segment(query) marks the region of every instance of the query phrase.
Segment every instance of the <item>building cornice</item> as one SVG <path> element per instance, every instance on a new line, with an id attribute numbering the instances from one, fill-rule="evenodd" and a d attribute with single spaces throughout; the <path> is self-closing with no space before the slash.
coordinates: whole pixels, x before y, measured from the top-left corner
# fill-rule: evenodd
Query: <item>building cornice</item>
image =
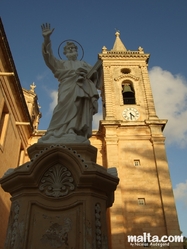
<path id="1" fill-rule="evenodd" d="M 105 47 L 102 48 L 102 54 L 101 52 L 98 56 L 98 58 L 104 60 L 109 59 L 113 59 L 111 60 L 122 58 L 120 59 L 135 60 L 144 60 L 148 65 L 149 57 L 150 59 L 150 54 L 145 54 L 143 48 L 139 47 L 137 51 L 125 50 L 127 51 L 113 50 L 107 50 L 107 48 Z"/>
<path id="2" fill-rule="evenodd" d="M 16 93 L 18 101 L 23 113 L 22 117 L 23 115 L 24 120 L 20 120 L 24 122 L 28 122 L 31 124 L 28 126 L 31 133 L 33 130 L 32 124 L 28 110 L 25 100 L 20 82 L 16 68 L 14 62 L 11 52 L 6 35 L 1 18 L 0 19 L 0 45 L 2 48 L 3 53 L 6 64 L 7 70 L 12 73 L 13 73 L 11 81 L 13 81 L 12 87 L 13 85 L 14 89 L 15 94 Z M 3 71 L 2 73 L 4 73 Z"/>

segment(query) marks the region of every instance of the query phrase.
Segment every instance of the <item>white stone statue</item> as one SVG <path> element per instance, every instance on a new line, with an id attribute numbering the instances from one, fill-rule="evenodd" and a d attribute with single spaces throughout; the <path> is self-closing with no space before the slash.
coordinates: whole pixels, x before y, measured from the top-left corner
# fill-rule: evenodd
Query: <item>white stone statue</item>
<path id="1" fill-rule="evenodd" d="M 50 37 L 54 30 L 50 28 L 50 24 L 42 24 L 42 32 L 44 39 L 42 50 L 43 56 L 46 64 L 51 70 L 59 82 L 58 95 L 58 102 L 53 112 L 52 118 L 46 133 L 43 137 L 39 139 L 38 143 L 89 143 L 88 139 L 92 134 L 92 117 L 98 110 L 98 103 L 97 101 L 99 97 L 95 84 L 97 80 L 97 72 L 93 73 L 92 81 L 87 77 L 87 73 L 93 68 L 85 62 L 77 60 L 78 55 L 77 46 L 72 42 L 68 42 L 64 48 L 64 54 L 68 60 L 59 60 L 54 57 L 52 51 Z"/>

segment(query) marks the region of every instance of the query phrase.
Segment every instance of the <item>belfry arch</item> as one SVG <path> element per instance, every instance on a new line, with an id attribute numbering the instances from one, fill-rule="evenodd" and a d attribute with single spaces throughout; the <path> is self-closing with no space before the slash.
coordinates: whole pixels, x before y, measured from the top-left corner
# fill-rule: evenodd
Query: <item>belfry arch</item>
<path id="1" fill-rule="evenodd" d="M 123 104 L 125 105 L 132 104 L 136 104 L 135 93 L 134 87 L 133 86 L 133 82 L 129 80 L 126 80 L 122 82 L 122 92 Z"/>

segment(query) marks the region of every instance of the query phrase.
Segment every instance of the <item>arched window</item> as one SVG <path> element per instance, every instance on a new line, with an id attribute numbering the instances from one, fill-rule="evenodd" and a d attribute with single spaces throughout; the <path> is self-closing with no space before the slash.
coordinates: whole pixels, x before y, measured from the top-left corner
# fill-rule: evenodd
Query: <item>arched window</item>
<path id="1" fill-rule="evenodd" d="M 132 83 L 130 81 L 126 82 L 128 81 L 122 83 L 122 94 L 124 106 L 126 104 L 135 104 L 135 93 Z"/>

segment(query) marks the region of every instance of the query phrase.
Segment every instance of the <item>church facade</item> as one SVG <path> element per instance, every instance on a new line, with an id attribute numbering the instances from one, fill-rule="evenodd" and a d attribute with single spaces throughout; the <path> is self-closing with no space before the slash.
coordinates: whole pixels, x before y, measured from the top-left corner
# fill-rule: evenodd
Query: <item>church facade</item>
<path id="1" fill-rule="evenodd" d="M 115 194 L 115 202 L 108 212 L 108 222 L 109 248 L 114 249 L 132 248 L 127 236 L 137 236 L 149 233 L 160 237 L 164 235 L 180 235 L 180 231 L 170 177 L 165 148 L 165 138 L 162 132 L 168 120 L 159 119 L 156 113 L 148 73 L 148 66 L 149 54 L 144 53 L 143 48 L 139 47 L 137 51 L 127 50 L 120 38 L 120 34 L 116 31 L 116 38 L 112 51 L 104 47 L 98 57 L 97 70 L 100 77 L 103 114 L 103 118 L 100 122 L 99 131 L 94 131 L 90 141 L 98 150 L 97 163 L 107 168 L 116 167 L 120 181 Z M 30 90 L 22 89 L 14 63 L 3 26 L 0 20 L 1 39 L 0 44 L 0 166 L 0 178 L 10 168 L 15 168 L 28 161 L 27 148 L 38 141 L 45 132 L 38 130 L 39 119 L 41 116 L 34 84 L 30 85 Z M 0 228 L 0 248 L 3 248 L 8 220 L 10 206 L 9 195 L 0 188 L 0 219 L 2 224 Z M 179 243 L 171 243 L 165 248 L 182 248 Z"/>

